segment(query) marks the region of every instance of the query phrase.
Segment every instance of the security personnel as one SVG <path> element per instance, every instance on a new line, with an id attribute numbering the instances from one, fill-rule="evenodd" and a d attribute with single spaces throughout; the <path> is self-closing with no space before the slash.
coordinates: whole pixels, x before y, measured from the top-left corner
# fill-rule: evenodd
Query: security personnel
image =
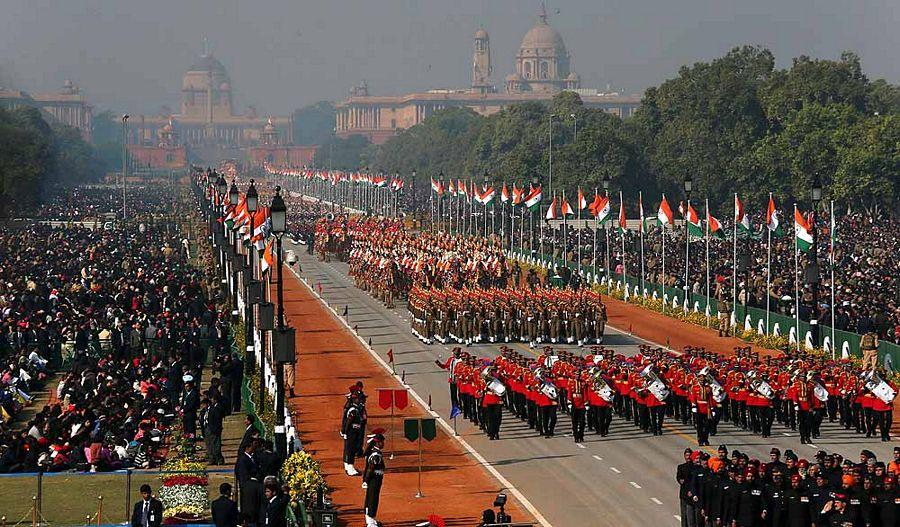
<path id="1" fill-rule="evenodd" d="M 359 474 L 354 465 L 355 458 L 357 454 L 359 444 L 364 434 L 363 416 L 360 407 L 359 392 L 354 390 L 350 394 L 350 403 L 347 407 L 343 422 L 341 434 L 344 440 L 343 457 L 344 467 L 345 471 L 348 476 L 355 476 Z"/>
<path id="2" fill-rule="evenodd" d="M 450 394 L 451 404 L 455 407 L 459 409 L 460 405 L 457 381 L 457 376 L 456 367 L 460 364 L 461 348 L 455 347 L 452 351 L 452 356 L 443 363 L 439 359 L 435 360 L 435 364 L 443 369 L 448 370 L 448 379 Z"/>
<path id="3" fill-rule="evenodd" d="M 378 432 L 370 436 L 370 440 L 365 469 L 363 476 L 362 486 L 366 491 L 364 506 L 364 511 L 366 527 L 377 527 L 378 523 L 376 520 L 385 469 L 384 457 L 382 453 L 385 439 L 382 433 Z"/>

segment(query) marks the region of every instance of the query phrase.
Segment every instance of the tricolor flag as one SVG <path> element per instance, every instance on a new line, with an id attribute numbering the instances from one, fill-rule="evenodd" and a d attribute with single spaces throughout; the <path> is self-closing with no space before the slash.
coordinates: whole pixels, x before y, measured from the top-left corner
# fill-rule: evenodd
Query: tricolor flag
<path id="1" fill-rule="evenodd" d="M 608 196 L 603 196 L 595 195 L 595 197 L 591 211 L 599 223 L 602 224 L 608 220 L 611 214 L 611 208 Z"/>
<path id="2" fill-rule="evenodd" d="M 265 273 L 267 271 L 275 265 L 275 259 L 273 249 L 275 240 L 276 239 L 272 238 L 265 247 L 263 258 L 260 259 L 260 265 L 261 273 Z"/>
<path id="3" fill-rule="evenodd" d="M 501 190 L 501 204 L 505 204 L 510 201 L 510 195 L 506 184 L 504 181 L 504 183 Z"/>
<path id="4" fill-rule="evenodd" d="M 512 205 L 515 206 L 521 205 L 524 201 L 525 198 L 524 193 L 524 188 L 517 188 L 515 184 L 513 184 L 512 191 Z"/>
<path id="5" fill-rule="evenodd" d="M 554 220 L 559 218 L 556 211 L 556 198 L 553 198 L 549 207 L 545 215 L 545 220 Z"/>
<path id="6" fill-rule="evenodd" d="M 461 180 L 457 180 L 457 194 L 464 198 L 468 201 L 469 199 L 467 185 L 462 182 Z"/>
<path id="7" fill-rule="evenodd" d="M 452 196 L 456 196 L 457 192 L 455 183 L 454 182 L 451 177 L 449 181 L 447 189 L 450 195 Z"/>
<path id="8" fill-rule="evenodd" d="M 644 211 L 642 203 L 642 193 L 639 193 L 639 209 L 640 231 L 643 233 L 647 233 L 649 229 L 648 228 L 647 221 L 650 219 L 645 217 Z"/>
<path id="9" fill-rule="evenodd" d="M 707 215 L 708 233 L 711 237 L 720 238 L 720 239 L 725 237 L 725 235 L 720 221 L 710 214 L 709 210 L 707 210 Z"/>
<path id="10" fill-rule="evenodd" d="M 577 207 L 579 211 L 584 210 L 587 206 L 588 205 L 585 197 L 580 187 L 579 186 L 578 193 Z"/>
<path id="11" fill-rule="evenodd" d="M 749 234 L 751 231 L 751 226 L 749 218 L 746 214 L 742 203 L 736 193 L 734 206 L 735 210 L 734 219 L 736 228 L 745 234 Z"/>
<path id="12" fill-rule="evenodd" d="M 664 194 L 658 210 L 657 218 L 658 224 L 664 228 L 666 224 L 673 225 L 674 227 L 674 216 L 672 211 Z"/>
<path id="13" fill-rule="evenodd" d="M 562 212 L 563 216 L 574 216 L 575 213 L 571 206 L 563 195 L 562 202 Z"/>
<path id="14" fill-rule="evenodd" d="M 432 176 L 431 183 L 432 191 L 438 195 L 438 197 L 442 197 L 444 191 L 444 187 L 442 182 L 436 181 Z"/>
<path id="15" fill-rule="evenodd" d="M 620 194 L 620 207 L 618 219 L 618 228 L 621 233 L 627 232 L 627 221 L 624 206 L 624 200 Z"/>
<path id="16" fill-rule="evenodd" d="M 485 207 L 489 205 L 494 199 L 496 195 L 495 191 L 492 186 L 488 186 L 480 195 L 478 201 L 484 205 Z"/>
<path id="17" fill-rule="evenodd" d="M 703 231 L 698 214 L 692 205 L 688 204 L 687 214 L 686 217 L 688 233 L 693 236 L 698 237 L 703 237 Z"/>
<path id="18" fill-rule="evenodd" d="M 533 209 L 539 205 L 542 199 L 542 188 L 540 184 L 536 187 L 532 186 L 529 193 L 525 198 L 525 204 L 529 209 Z"/>
<path id="19" fill-rule="evenodd" d="M 770 192 L 770 196 L 766 216 L 766 225 L 769 231 L 775 236 L 780 236 L 782 233 L 779 212 L 776 208 L 774 200 Z"/>
<path id="20" fill-rule="evenodd" d="M 807 252 L 813 246 L 813 241 L 812 230 L 809 219 L 803 216 L 795 204 L 794 209 L 794 225 L 797 245 L 800 251 Z"/>

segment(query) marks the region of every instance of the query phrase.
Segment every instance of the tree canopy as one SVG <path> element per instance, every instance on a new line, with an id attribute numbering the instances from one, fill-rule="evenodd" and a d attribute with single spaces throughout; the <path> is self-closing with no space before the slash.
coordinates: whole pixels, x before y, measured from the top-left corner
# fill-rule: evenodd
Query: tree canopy
<path id="1" fill-rule="evenodd" d="M 751 205 L 759 209 L 770 191 L 778 194 L 781 202 L 809 200 L 809 190 L 817 177 L 825 189 L 825 197 L 856 206 L 885 205 L 895 211 L 900 185 L 900 88 L 882 80 L 870 81 L 863 73 L 859 57 L 847 51 L 837 61 L 798 57 L 789 68 L 777 69 L 771 51 L 745 45 L 714 60 L 682 67 L 677 76 L 647 90 L 635 115 L 624 120 L 598 109 L 586 108 L 576 93 L 564 91 L 548 103 L 525 103 L 510 106 L 486 118 L 462 108 L 437 112 L 420 124 L 398 134 L 379 147 L 367 149 L 368 162 L 373 170 L 408 175 L 415 169 L 420 177 L 484 178 L 490 181 L 527 183 L 535 178 L 547 185 L 550 178 L 550 138 L 552 126 L 552 169 L 554 190 L 573 196 L 577 188 L 593 190 L 608 176 L 611 189 L 633 197 L 639 190 L 649 193 L 667 192 L 677 199 L 688 176 L 694 183 L 694 196 L 709 197 L 720 211 L 730 210 L 732 193 L 737 192 Z"/>

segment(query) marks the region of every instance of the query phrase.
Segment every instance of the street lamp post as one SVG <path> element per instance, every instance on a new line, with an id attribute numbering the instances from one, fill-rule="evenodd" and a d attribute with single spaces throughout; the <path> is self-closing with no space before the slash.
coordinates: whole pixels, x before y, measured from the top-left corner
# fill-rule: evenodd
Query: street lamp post
<path id="1" fill-rule="evenodd" d="M 282 237 L 286 229 L 286 206 L 280 193 L 282 188 L 277 185 L 270 209 L 272 232 L 276 238 L 277 300 L 277 330 L 280 335 L 285 330 L 283 291 L 282 245 Z M 285 424 L 284 363 L 280 360 L 276 360 L 275 364 L 276 388 L 275 437 L 275 446 L 279 459 L 285 459 L 287 451 Z"/>
<path id="2" fill-rule="evenodd" d="M 255 342 L 254 333 L 252 293 L 258 296 L 258 291 L 253 293 L 252 288 L 256 286 L 254 278 L 254 263 L 252 241 L 248 251 L 248 266 L 244 274 L 247 278 L 245 285 L 245 350 L 245 364 L 251 364 L 254 360 Z M 258 205 L 258 195 L 252 178 L 245 196 L 247 209 L 249 217 L 249 230 L 251 241 L 253 236 L 255 215 Z M 264 393 L 264 356 L 258 362 L 260 378 L 259 403 L 261 412 L 265 402 Z"/>
<path id="3" fill-rule="evenodd" d="M 819 285 L 820 279 L 818 261 L 818 230 L 816 226 L 817 215 L 819 204 L 822 198 L 822 185 L 818 174 L 816 174 L 811 192 L 812 204 L 812 217 L 811 221 L 812 235 L 812 250 L 810 254 L 810 260 L 807 271 L 808 281 L 812 287 L 812 309 L 810 315 L 810 328 L 813 345 L 819 346 L 820 329 L 818 321 L 819 315 Z M 834 309 L 833 305 L 830 309 Z"/>
<path id="4" fill-rule="evenodd" d="M 123 203 L 122 207 L 123 219 L 123 224 L 127 218 L 126 195 L 127 165 L 127 122 L 130 116 L 127 113 L 122 116 L 123 145 L 122 143 L 122 189 Z"/>
<path id="5" fill-rule="evenodd" d="M 685 295 L 685 302 L 688 309 L 690 309 L 691 303 L 691 290 L 689 278 L 689 259 L 690 235 L 688 230 L 690 205 L 692 186 L 692 180 L 690 176 L 686 176 L 684 182 L 684 189 L 686 197 L 686 203 L 683 216 L 685 239 L 685 251 L 686 256 L 685 263 L 685 281 L 684 285 Z"/>
<path id="6" fill-rule="evenodd" d="M 549 179 L 548 183 L 550 194 L 552 199 L 553 193 L 553 188 L 552 179 L 553 175 L 552 168 L 552 126 L 554 115 L 552 112 L 549 116 Z"/>
<path id="7" fill-rule="evenodd" d="M 228 238 L 229 248 L 229 252 L 232 264 L 231 268 L 232 282 L 232 322 L 237 322 L 238 313 L 237 302 L 238 295 L 237 284 L 237 277 L 234 271 L 234 263 L 237 257 L 236 249 L 236 245 L 233 241 L 233 233 L 230 234 L 226 232 Z M 234 211 L 239 202 L 239 191 L 233 179 L 227 196 Z"/>
<path id="8" fill-rule="evenodd" d="M 570 116 L 573 119 L 574 123 L 574 137 L 573 142 L 577 144 L 577 117 L 575 113 L 571 113 Z"/>
<path id="9" fill-rule="evenodd" d="M 605 250 L 606 254 L 605 263 L 605 275 L 607 286 L 607 295 L 609 296 L 611 292 L 610 254 L 608 221 L 604 222 L 605 240 Z M 609 196 L 610 178 L 609 174 L 607 171 L 604 175 L 602 182 L 602 186 L 604 190 L 604 195 L 608 201 Z"/>

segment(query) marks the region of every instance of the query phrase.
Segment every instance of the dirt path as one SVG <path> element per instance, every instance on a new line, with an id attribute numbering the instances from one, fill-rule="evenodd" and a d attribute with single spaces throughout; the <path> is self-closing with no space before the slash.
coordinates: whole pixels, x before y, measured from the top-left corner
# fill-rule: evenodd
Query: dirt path
<path id="1" fill-rule="evenodd" d="M 289 400 L 303 445 L 322 465 L 342 525 L 362 525 L 364 492 L 360 478 L 344 475 L 342 461 L 342 443 L 339 433 L 342 409 L 349 386 L 362 379 L 368 396 L 368 430 L 380 427 L 390 430 L 390 414 L 378 406 L 376 388 L 401 388 L 400 383 L 381 367 L 357 339 L 286 269 L 284 294 L 286 316 L 297 331 L 297 362 L 295 388 L 297 397 Z M 402 435 L 402 418 L 427 416 L 427 412 L 410 396 L 410 405 L 395 418 L 394 435 L 387 431 L 386 453 L 394 452 L 394 459 L 386 459 L 387 468 L 378 517 L 386 526 L 411 526 L 433 513 L 444 517 L 447 526 L 471 526 L 479 523 L 482 509 L 489 508 L 502 485 L 459 444 L 439 427 L 437 439 L 423 446 L 422 498 L 416 498 L 418 476 L 416 444 L 407 442 Z M 531 518 L 511 495 L 509 509 L 514 518 Z M 357 460 L 356 468 L 361 469 L 363 461 Z"/>
<path id="2" fill-rule="evenodd" d="M 643 307 L 628 303 L 603 295 L 603 301 L 608 307 L 609 324 L 620 330 L 629 332 L 645 340 L 667 345 L 672 349 L 681 351 L 687 345 L 704 347 L 706 350 L 732 356 L 735 347 L 750 347 L 762 356 L 780 354 L 780 351 L 763 348 L 733 337 L 719 337 L 717 331 L 681 321 Z"/>

